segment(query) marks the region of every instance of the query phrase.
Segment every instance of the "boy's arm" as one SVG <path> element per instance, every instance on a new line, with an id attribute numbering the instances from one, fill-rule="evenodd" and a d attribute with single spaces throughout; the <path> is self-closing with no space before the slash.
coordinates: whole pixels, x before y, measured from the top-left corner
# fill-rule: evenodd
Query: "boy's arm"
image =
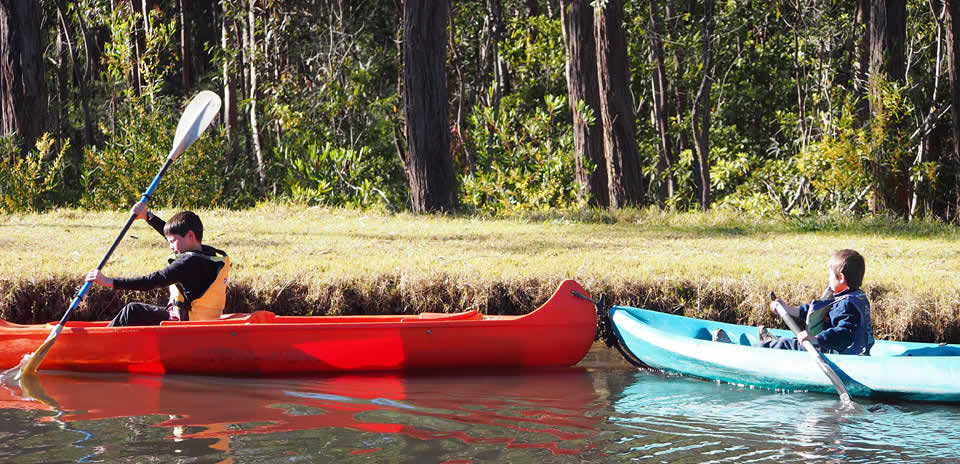
<path id="1" fill-rule="evenodd" d="M 165 238 L 164 231 L 165 221 L 148 210 L 146 214 L 146 220 L 149 225 L 156 230 L 159 234 Z"/>
<path id="2" fill-rule="evenodd" d="M 112 278 L 113 288 L 123 290 L 130 290 L 147 291 L 168 286 L 181 280 L 180 276 L 183 270 L 183 259 L 178 259 L 161 270 L 143 276 L 131 278 Z"/>
<path id="3" fill-rule="evenodd" d="M 825 346 L 842 350 L 847 347 L 853 342 L 855 333 L 861 322 L 860 314 L 855 305 L 848 301 L 842 301 L 835 306 L 829 313 L 832 327 L 821 332 L 817 336 L 818 341 L 821 346 Z"/>
<path id="4" fill-rule="evenodd" d="M 800 317 L 800 313 L 801 309 L 808 305 L 804 305 L 800 307 L 786 304 L 783 300 L 777 299 L 776 301 L 772 301 L 770 307 L 772 311 L 776 312 L 775 304 L 778 304 L 783 307 L 790 316 L 795 317 Z"/>
<path id="5" fill-rule="evenodd" d="M 131 212 L 136 219 L 143 219 L 162 235 L 165 237 L 163 230 L 165 225 L 165 221 L 155 215 L 148 209 L 146 203 L 139 201 L 131 208 Z"/>

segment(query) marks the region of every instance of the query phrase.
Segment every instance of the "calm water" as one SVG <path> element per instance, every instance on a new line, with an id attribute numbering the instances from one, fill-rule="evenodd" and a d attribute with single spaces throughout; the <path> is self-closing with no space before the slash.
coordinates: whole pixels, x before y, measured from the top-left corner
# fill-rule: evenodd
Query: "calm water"
<path id="1" fill-rule="evenodd" d="M 960 406 L 859 401 L 868 412 L 856 414 L 836 412 L 840 404 L 832 395 L 770 392 L 633 369 L 621 362 L 617 353 L 597 345 L 579 367 L 531 373 L 360 376 L 293 379 L 243 379 L 175 376 L 157 377 L 114 375 L 41 375 L 33 385 L 4 384 L 0 391 L 0 462 L 164 462 L 203 463 L 372 462 L 448 463 L 705 462 L 960 462 Z"/>

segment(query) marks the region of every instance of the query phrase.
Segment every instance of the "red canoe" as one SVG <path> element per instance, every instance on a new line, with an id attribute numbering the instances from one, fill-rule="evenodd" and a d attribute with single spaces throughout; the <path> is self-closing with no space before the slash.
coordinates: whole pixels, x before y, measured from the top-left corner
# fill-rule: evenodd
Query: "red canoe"
<path id="1" fill-rule="evenodd" d="M 107 328 L 105 322 L 69 322 L 40 366 L 41 370 L 59 370 L 99 372 L 172 373 L 211 375 L 276 375 L 365 371 L 542 367 L 574 365 L 583 358 L 594 340 L 596 321 L 595 309 L 589 301 L 574 296 L 573 292 L 586 293 L 575 281 L 565 280 L 545 304 L 531 313 L 520 316 L 490 316 L 471 311 L 449 314 L 427 313 L 416 316 L 331 316 L 315 317 L 279 316 L 263 311 L 211 321 L 164 322 L 160 326 Z M 0 368 L 17 367 L 24 355 L 32 353 L 46 338 L 55 324 L 19 325 L 0 320 Z"/>

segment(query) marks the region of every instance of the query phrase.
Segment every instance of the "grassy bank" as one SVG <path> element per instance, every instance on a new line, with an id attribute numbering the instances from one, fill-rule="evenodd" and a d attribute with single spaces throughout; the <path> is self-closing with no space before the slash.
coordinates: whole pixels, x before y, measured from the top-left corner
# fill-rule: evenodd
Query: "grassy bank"
<path id="1" fill-rule="evenodd" d="M 522 313 L 543 301 L 563 278 L 575 278 L 592 294 L 606 293 L 611 301 L 734 322 L 776 324 L 773 314 L 765 310 L 765 296 L 770 290 L 796 304 L 819 294 L 826 281 L 825 261 L 833 249 L 857 248 L 868 259 L 865 287 L 874 304 L 875 328 L 883 338 L 960 342 L 960 292 L 953 272 L 960 267 L 957 229 L 937 224 L 908 225 L 889 221 L 818 220 L 806 221 L 753 219 L 721 214 L 690 214 L 574 212 L 501 219 L 392 215 L 360 211 L 268 205 L 245 211 L 199 211 L 207 227 L 203 242 L 227 250 L 235 264 L 227 311 L 266 309 L 285 314 L 384 313 L 478 309 L 491 313 Z M 126 218 L 126 212 L 89 212 L 62 210 L 44 214 L 0 216 L 0 318 L 20 322 L 57 319 L 79 284 L 81 276 L 99 261 Z M 105 269 L 107 275 L 139 275 L 163 265 L 168 250 L 161 237 L 143 223 L 136 223 Z M 79 319 L 104 319 L 130 299 L 166 299 L 158 292 L 154 295 L 120 294 L 95 288 L 75 316 Z M 172 209 L 157 212 L 167 218 Z"/>

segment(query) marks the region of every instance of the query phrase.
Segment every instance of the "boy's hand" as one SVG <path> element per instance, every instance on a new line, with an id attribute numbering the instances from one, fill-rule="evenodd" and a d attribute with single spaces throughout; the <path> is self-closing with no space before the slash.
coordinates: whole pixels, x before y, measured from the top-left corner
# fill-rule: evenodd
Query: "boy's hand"
<path id="1" fill-rule="evenodd" d="M 776 300 L 771 301 L 769 306 L 771 311 L 775 312 L 776 314 L 777 310 L 777 306 L 780 305 L 784 305 L 783 301 L 781 299 L 777 298 Z"/>
<path id="2" fill-rule="evenodd" d="M 802 344 L 806 341 L 810 341 L 812 344 L 817 345 L 817 341 L 816 337 L 813 337 L 805 330 L 797 334 L 797 339 L 800 344 Z"/>
<path id="3" fill-rule="evenodd" d="M 99 285 L 110 288 L 113 288 L 113 279 L 103 275 L 99 269 L 95 269 L 88 272 L 84 281 L 97 283 Z"/>
<path id="4" fill-rule="evenodd" d="M 147 220 L 147 214 L 148 210 L 146 205 L 143 201 L 139 201 L 131 208 L 131 213 L 137 219 Z"/>

